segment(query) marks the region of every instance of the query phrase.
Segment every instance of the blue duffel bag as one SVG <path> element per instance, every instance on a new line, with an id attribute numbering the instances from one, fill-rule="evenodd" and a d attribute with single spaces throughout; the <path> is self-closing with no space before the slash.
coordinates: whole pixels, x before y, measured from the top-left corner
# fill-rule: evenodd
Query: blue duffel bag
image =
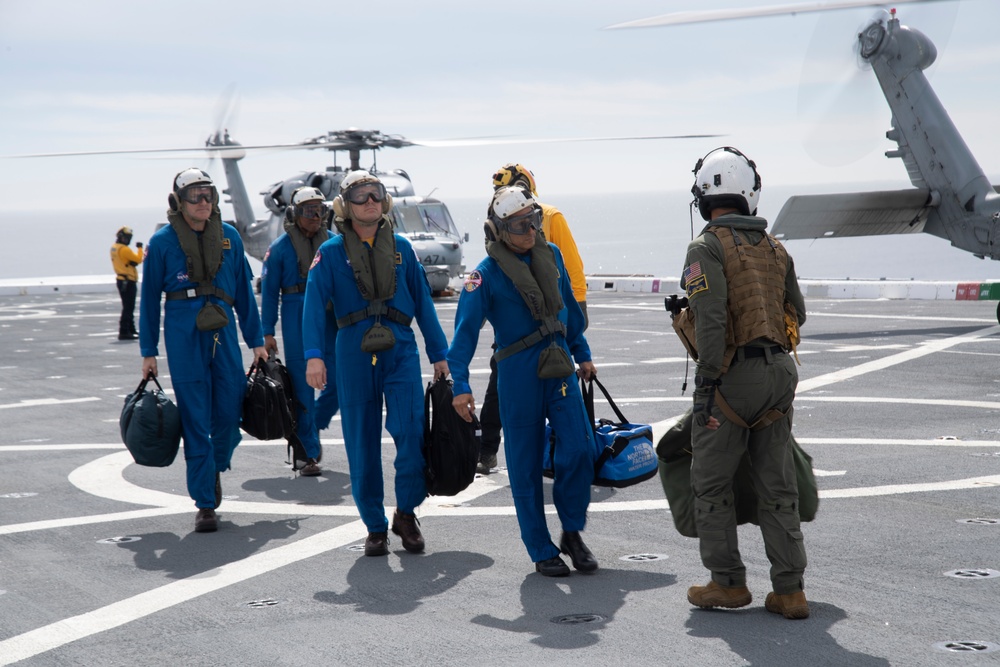
<path id="1" fill-rule="evenodd" d="M 657 476 L 658 462 L 652 439 L 651 425 L 632 423 L 628 421 L 600 381 L 595 378 L 589 382 L 581 380 L 581 388 L 587 413 L 594 430 L 595 442 L 594 485 L 619 488 L 630 486 Z M 593 384 L 601 390 L 619 421 L 595 418 Z M 553 464 L 556 437 L 550 426 L 546 425 L 547 445 L 543 457 L 543 474 L 551 479 L 554 475 Z"/>

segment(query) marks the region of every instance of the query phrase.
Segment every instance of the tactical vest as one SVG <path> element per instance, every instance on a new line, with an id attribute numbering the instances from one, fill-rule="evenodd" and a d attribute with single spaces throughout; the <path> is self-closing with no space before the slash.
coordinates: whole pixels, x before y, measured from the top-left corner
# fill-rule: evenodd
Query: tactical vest
<path id="1" fill-rule="evenodd" d="M 727 316 L 726 348 L 721 369 L 723 373 L 727 371 L 738 348 L 760 338 L 771 340 L 787 350 L 791 348 L 785 322 L 785 281 L 788 265 L 788 254 L 778 240 L 765 233 L 757 244 L 750 244 L 728 227 L 712 226 L 708 228 L 719 240 L 724 251 L 723 268 L 727 286 Z M 673 320 L 673 327 L 693 359 L 698 360 L 698 354 L 695 345 L 695 320 L 690 308 L 685 308 Z"/>
<path id="2" fill-rule="evenodd" d="M 713 226 L 711 230 L 721 242 L 724 252 L 724 273 L 726 277 L 728 296 L 727 346 L 723 365 L 728 367 L 737 349 L 755 340 L 762 338 L 773 341 L 788 350 L 790 345 L 784 322 L 785 279 L 788 267 L 788 254 L 778 240 L 763 231 L 761 240 L 755 245 L 747 242 L 729 227 Z"/>

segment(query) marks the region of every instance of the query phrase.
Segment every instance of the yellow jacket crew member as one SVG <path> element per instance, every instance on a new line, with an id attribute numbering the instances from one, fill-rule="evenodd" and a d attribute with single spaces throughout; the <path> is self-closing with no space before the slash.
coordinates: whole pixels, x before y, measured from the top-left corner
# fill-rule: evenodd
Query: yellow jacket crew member
<path id="1" fill-rule="evenodd" d="M 138 272 L 136 267 L 143 262 L 143 245 L 140 241 L 136 243 L 137 253 L 129 247 L 133 236 L 132 228 L 122 227 L 116 232 L 116 241 L 110 251 L 111 259 L 116 276 L 116 283 L 122 304 L 122 311 L 119 324 L 118 340 L 133 340 L 138 338 L 134 317 L 134 310 L 137 293 Z"/>
<path id="2" fill-rule="evenodd" d="M 760 179 L 753 162 L 733 147 L 715 149 L 696 164 L 693 190 L 701 215 L 709 224 L 688 247 L 681 285 L 688 295 L 696 362 L 691 480 L 695 498 L 695 519 L 703 564 L 712 574 L 708 585 L 690 587 L 687 600 L 698 607 L 742 607 L 752 602 L 737 541 L 737 522 L 733 501 L 733 477 L 742 457 L 748 453 L 759 510 L 758 519 L 769 561 L 772 589 L 765 601 L 766 610 L 791 618 L 806 618 L 810 611 L 803 591 L 806 556 L 798 511 L 798 490 L 789 439 L 797 377 L 796 365 L 786 352 L 790 347 L 788 324 L 801 325 L 805 319 L 805 308 L 791 259 L 780 243 L 765 232 L 767 221 L 755 216 L 760 194 Z"/>
<path id="3" fill-rule="evenodd" d="M 508 163 L 500 168 L 493 176 L 494 192 L 504 186 L 517 185 L 530 192 L 541 210 L 542 219 L 541 231 L 545 241 L 552 243 L 560 249 L 572 288 L 574 298 L 579 304 L 584 316 L 584 331 L 589 326 L 586 303 L 587 287 L 583 264 L 574 238 L 564 215 L 555 207 L 537 201 L 536 183 L 532 172 L 522 164 Z M 491 373 L 481 410 L 481 424 L 482 430 L 480 460 L 477 472 L 487 475 L 497 464 L 497 456 L 500 444 L 501 424 L 497 383 L 496 361 L 491 358 Z"/>

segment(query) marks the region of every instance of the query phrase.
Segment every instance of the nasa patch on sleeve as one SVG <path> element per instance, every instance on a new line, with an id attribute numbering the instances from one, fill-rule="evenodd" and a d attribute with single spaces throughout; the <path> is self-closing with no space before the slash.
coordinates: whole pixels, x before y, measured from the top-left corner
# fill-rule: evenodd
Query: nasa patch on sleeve
<path id="1" fill-rule="evenodd" d="M 310 266 L 310 270 L 315 267 L 320 263 L 321 255 L 322 254 L 318 251 L 317 251 Z"/>
<path id="2" fill-rule="evenodd" d="M 474 291 L 480 287 L 483 280 L 479 270 L 473 270 L 467 277 L 464 283 L 464 287 L 465 291 L 470 292 Z"/>

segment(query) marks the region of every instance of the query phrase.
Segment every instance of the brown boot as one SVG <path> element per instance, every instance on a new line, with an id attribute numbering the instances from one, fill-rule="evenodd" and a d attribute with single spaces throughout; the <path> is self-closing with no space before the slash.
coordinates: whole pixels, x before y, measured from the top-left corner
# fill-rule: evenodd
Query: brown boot
<path id="1" fill-rule="evenodd" d="M 737 608 L 749 605 L 752 601 L 752 595 L 746 586 L 734 587 L 724 587 L 712 581 L 706 586 L 693 586 L 689 588 L 687 596 L 689 602 L 693 605 L 703 608 L 721 607 L 726 608 Z"/>
<path id="2" fill-rule="evenodd" d="M 389 554 L 389 550 L 388 546 L 389 542 L 386 532 L 370 532 L 367 537 L 364 544 L 364 552 L 366 556 L 384 556 Z"/>
<path id="3" fill-rule="evenodd" d="M 218 524 L 217 515 L 213 508 L 201 508 L 197 513 L 195 521 L 195 532 L 215 532 L 218 528 Z"/>
<path id="4" fill-rule="evenodd" d="M 778 614 L 782 614 L 786 619 L 803 619 L 808 618 L 810 611 L 804 592 L 799 591 L 789 594 L 779 594 L 772 592 L 767 595 L 765 601 L 765 607 L 767 611 Z"/>
<path id="5" fill-rule="evenodd" d="M 405 550 L 411 553 L 420 553 L 424 551 L 425 547 L 425 543 L 417 523 L 419 523 L 414 514 L 404 514 L 397 508 L 394 514 L 391 528 L 392 532 L 400 537 Z"/>

